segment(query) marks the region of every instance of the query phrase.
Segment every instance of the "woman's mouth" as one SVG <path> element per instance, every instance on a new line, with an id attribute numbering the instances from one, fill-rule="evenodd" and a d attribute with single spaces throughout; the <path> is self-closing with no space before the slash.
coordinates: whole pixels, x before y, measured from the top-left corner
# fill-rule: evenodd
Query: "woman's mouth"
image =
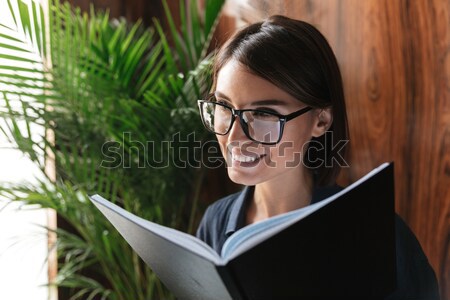
<path id="1" fill-rule="evenodd" d="M 265 154 L 261 155 L 251 155 L 233 154 L 231 151 L 229 154 L 231 158 L 232 166 L 248 167 L 252 167 L 257 165 L 261 159 L 265 156 Z"/>

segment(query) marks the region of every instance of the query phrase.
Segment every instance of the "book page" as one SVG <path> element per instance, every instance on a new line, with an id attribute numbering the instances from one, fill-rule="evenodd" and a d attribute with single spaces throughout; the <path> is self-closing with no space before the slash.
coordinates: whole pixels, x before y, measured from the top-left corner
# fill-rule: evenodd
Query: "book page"
<path id="1" fill-rule="evenodd" d="M 384 163 L 341 191 L 317 203 L 261 221 L 247 226 L 234 233 L 225 243 L 222 250 L 221 256 L 227 262 L 231 260 L 239 255 L 280 232 L 284 229 L 313 213 L 353 189 L 384 169 L 389 166 L 389 163 Z"/>
<path id="2" fill-rule="evenodd" d="M 221 266 L 222 261 L 216 252 L 204 243 L 192 236 L 182 232 L 147 221 L 132 214 L 97 195 L 89 198 L 94 204 L 112 224 L 133 249 L 152 270 L 164 284 L 178 299 L 209 299 L 213 300 L 235 299 L 235 290 L 232 282 L 226 272 L 225 267 Z"/>
<path id="3" fill-rule="evenodd" d="M 118 214 L 123 218 L 157 235 L 199 255 L 211 261 L 217 265 L 222 264 L 222 260 L 216 252 L 208 245 L 195 237 L 186 233 L 167 227 L 155 223 L 141 218 L 110 202 L 99 195 L 95 195 L 90 197 L 94 204 L 103 212 L 105 208 Z"/>

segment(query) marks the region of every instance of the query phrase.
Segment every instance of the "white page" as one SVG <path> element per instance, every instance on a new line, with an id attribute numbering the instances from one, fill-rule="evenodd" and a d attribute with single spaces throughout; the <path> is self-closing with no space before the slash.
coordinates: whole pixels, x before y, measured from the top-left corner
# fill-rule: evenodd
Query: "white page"
<path id="1" fill-rule="evenodd" d="M 217 254 L 212 249 L 193 237 L 181 232 L 144 220 L 129 213 L 117 206 L 97 196 L 91 199 L 94 204 L 114 226 L 134 250 L 155 273 L 167 287 L 179 299 L 204 299 L 219 300 L 232 299 L 230 292 L 223 278 L 220 269 L 213 261 L 221 262 Z"/>
<path id="2" fill-rule="evenodd" d="M 99 195 L 95 195 L 90 197 L 93 201 L 117 213 L 126 219 L 158 235 L 168 240 L 205 258 L 211 261 L 217 265 L 222 265 L 223 261 L 213 248 L 210 247 L 205 243 L 193 236 L 189 234 L 167 227 L 158 224 L 141 218 L 110 202 Z"/>

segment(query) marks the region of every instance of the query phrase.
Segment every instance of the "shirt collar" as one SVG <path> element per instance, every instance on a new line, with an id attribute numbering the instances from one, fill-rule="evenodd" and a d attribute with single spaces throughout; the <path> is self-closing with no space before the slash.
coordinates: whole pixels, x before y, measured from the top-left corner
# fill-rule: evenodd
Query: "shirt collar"
<path id="1" fill-rule="evenodd" d="M 250 198 L 250 195 L 252 195 L 254 190 L 254 186 L 246 186 L 237 197 L 233 204 L 231 208 L 231 212 L 229 216 L 226 228 L 226 235 L 229 236 L 239 229 L 243 227 L 245 222 L 244 218 L 245 216 L 244 212 L 246 205 L 246 200 Z"/>

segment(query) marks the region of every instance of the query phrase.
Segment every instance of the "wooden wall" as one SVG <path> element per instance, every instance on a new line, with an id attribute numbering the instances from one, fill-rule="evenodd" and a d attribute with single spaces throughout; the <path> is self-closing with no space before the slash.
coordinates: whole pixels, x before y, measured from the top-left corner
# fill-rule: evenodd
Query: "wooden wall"
<path id="1" fill-rule="evenodd" d="M 284 0 L 228 0 L 218 34 L 222 38 L 230 35 L 236 27 L 259 20 L 273 14 L 282 14 L 312 23 L 327 37 L 336 54 L 343 74 L 349 119 L 351 152 L 350 157 L 350 166 L 341 177 L 341 184 L 353 181 L 384 161 L 395 161 L 396 199 L 396 209 L 416 234 L 437 274 L 440 283 L 442 299 L 450 299 L 450 96 L 450 1 L 445 0 Z"/>

